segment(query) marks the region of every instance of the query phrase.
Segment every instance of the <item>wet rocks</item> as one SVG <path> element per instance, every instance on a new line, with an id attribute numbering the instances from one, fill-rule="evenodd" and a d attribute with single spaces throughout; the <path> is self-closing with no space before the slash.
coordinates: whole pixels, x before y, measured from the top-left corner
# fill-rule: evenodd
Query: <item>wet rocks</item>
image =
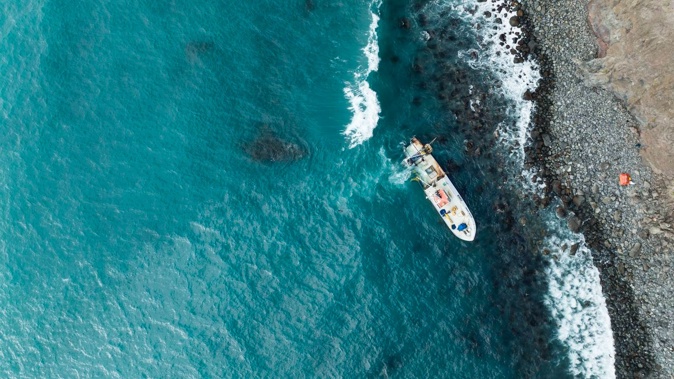
<path id="1" fill-rule="evenodd" d="M 572 198 L 572 200 L 573 202 L 576 207 L 580 207 L 584 202 L 585 200 L 584 196 L 578 195 L 577 195 Z"/>
<path id="2" fill-rule="evenodd" d="M 674 278 L 668 258 L 674 250 L 674 231 L 670 231 L 666 219 L 674 219 L 671 208 L 664 204 L 666 185 L 662 177 L 652 172 L 640 158 L 640 135 L 634 131 L 638 123 L 624 107 L 622 102 L 601 88 L 584 85 L 578 72 L 579 63 L 595 59 L 597 48 L 595 37 L 589 33 L 585 8 L 575 0 L 523 0 L 519 22 L 529 26 L 534 38 L 522 45 L 515 43 L 515 50 L 522 51 L 524 46 L 539 59 L 543 81 L 535 93 L 524 94 L 524 99 L 536 102 L 535 126 L 526 163 L 529 167 L 542 167 L 549 197 L 564 204 L 555 208 L 557 216 L 566 219 L 567 227 L 574 232 L 583 232 L 600 274 L 615 340 L 615 360 L 618 377 L 665 377 L 674 370 L 674 331 L 661 325 L 671 325 L 674 298 L 667 294 L 674 293 Z M 617 175 L 623 171 L 631 173 L 637 185 L 625 188 L 617 185 Z M 503 45 L 511 43 L 508 36 L 499 36 Z"/>
<path id="3" fill-rule="evenodd" d="M 570 230 L 575 233 L 579 233 L 581 225 L 581 221 L 578 217 L 574 216 L 570 216 L 567 220 L 567 225 L 569 229 Z"/>
<path id="4" fill-rule="evenodd" d="M 566 209 L 562 206 L 558 206 L 556 209 L 556 215 L 561 219 L 566 218 L 567 214 L 567 213 Z"/>

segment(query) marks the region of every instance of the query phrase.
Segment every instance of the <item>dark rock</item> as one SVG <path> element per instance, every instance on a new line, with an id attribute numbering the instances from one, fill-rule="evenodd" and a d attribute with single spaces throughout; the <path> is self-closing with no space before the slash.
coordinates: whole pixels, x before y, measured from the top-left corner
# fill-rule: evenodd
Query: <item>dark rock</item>
<path id="1" fill-rule="evenodd" d="M 577 195 L 573 197 L 573 202 L 576 206 L 580 206 L 584 203 L 585 199 L 583 196 Z"/>
<path id="2" fill-rule="evenodd" d="M 520 17 L 514 16 L 510 18 L 509 22 L 511 26 L 519 26 L 520 22 L 519 18 Z"/>
<path id="3" fill-rule="evenodd" d="M 649 233 L 648 229 L 641 229 L 637 234 L 640 238 L 645 240 L 646 239 L 650 236 L 650 231 Z"/>
<path id="4" fill-rule="evenodd" d="M 572 216 L 567 219 L 567 225 L 570 230 L 575 233 L 578 233 L 580 229 L 581 224 L 581 220 L 576 217 L 576 216 Z"/>
<path id="5" fill-rule="evenodd" d="M 562 206 L 558 206 L 556 209 L 556 215 L 560 218 L 565 218 L 567 215 L 566 209 Z"/>
<path id="6" fill-rule="evenodd" d="M 561 180 L 554 180 L 552 183 L 552 190 L 555 194 L 560 195 L 562 194 Z"/>
<path id="7" fill-rule="evenodd" d="M 404 29 L 410 29 L 411 25 L 411 23 L 409 19 L 405 17 L 402 17 L 400 21 L 400 27 Z"/>
<path id="8" fill-rule="evenodd" d="M 577 243 L 575 243 L 571 246 L 570 251 L 570 255 L 574 256 L 579 248 L 579 244 Z"/>

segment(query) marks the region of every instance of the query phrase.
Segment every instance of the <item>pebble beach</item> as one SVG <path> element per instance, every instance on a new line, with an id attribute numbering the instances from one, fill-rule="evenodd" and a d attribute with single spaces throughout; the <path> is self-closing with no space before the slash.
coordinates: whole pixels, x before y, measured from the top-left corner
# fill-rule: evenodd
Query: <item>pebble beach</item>
<path id="1" fill-rule="evenodd" d="M 674 303 L 674 278 L 671 271 L 671 255 L 673 250 L 672 213 L 664 177 L 655 173 L 641 157 L 640 125 L 625 107 L 624 103 L 607 90 L 587 84 L 581 64 L 595 58 L 599 47 L 588 22 L 587 0 L 548 1 L 544 0 L 524 0 L 521 5 L 525 15 L 521 19 L 532 40 L 534 58 L 540 62 L 543 79 L 533 98 L 537 105 L 532 134 L 533 142 L 528 152 L 527 165 L 538 169 L 545 179 L 548 202 L 558 199 L 557 216 L 566 220 L 569 230 L 583 233 L 592 250 L 595 266 L 599 269 L 602 286 L 610 317 L 615 345 L 616 377 L 669 378 L 674 371 L 674 331 L 672 327 Z M 630 173 L 635 185 L 622 187 L 617 183 L 621 172 Z"/>

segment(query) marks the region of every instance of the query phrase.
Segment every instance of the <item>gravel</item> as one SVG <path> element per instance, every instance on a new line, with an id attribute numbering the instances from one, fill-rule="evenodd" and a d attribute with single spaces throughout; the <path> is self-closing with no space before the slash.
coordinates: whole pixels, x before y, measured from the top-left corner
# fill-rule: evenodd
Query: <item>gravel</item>
<path id="1" fill-rule="evenodd" d="M 671 258 L 674 248 L 674 213 L 664 204 L 665 182 L 643 162 L 639 153 L 639 125 L 626 109 L 622 102 L 603 89 L 585 85 L 578 63 L 596 58 L 597 45 L 587 20 L 587 0 L 522 0 L 524 15 L 517 20 L 530 34 L 538 47 L 533 56 L 539 60 L 544 78 L 542 85 L 533 97 L 537 103 L 538 114 L 534 117 L 537 147 L 528 153 L 545 174 L 551 196 L 564 200 L 569 210 L 568 226 L 583 233 L 592 250 L 595 264 L 600 271 L 603 291 L 606 297 L 616 347 L 616 370 L 618 377 L 670 378 L 674 370 L 674 275 L 671 271 Z M 618 174 L 628 171 L 636 184 L 628 187 L 618 186 Z M 558 210 L 558 217 L 567 217 L 566 210 Z"/>

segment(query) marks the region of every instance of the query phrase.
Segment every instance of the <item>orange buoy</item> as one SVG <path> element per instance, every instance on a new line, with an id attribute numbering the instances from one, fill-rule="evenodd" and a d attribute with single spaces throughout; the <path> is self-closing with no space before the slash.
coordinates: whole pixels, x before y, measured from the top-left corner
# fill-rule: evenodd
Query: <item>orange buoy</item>
<path id="1" fill-rule="evenodd" d="M 627 173 L 621 173 L 619 176 L 619 182 L 621 186 L 627 186 L 631 184 L 633 184 L 631 180 L 631 176 Z"/>

